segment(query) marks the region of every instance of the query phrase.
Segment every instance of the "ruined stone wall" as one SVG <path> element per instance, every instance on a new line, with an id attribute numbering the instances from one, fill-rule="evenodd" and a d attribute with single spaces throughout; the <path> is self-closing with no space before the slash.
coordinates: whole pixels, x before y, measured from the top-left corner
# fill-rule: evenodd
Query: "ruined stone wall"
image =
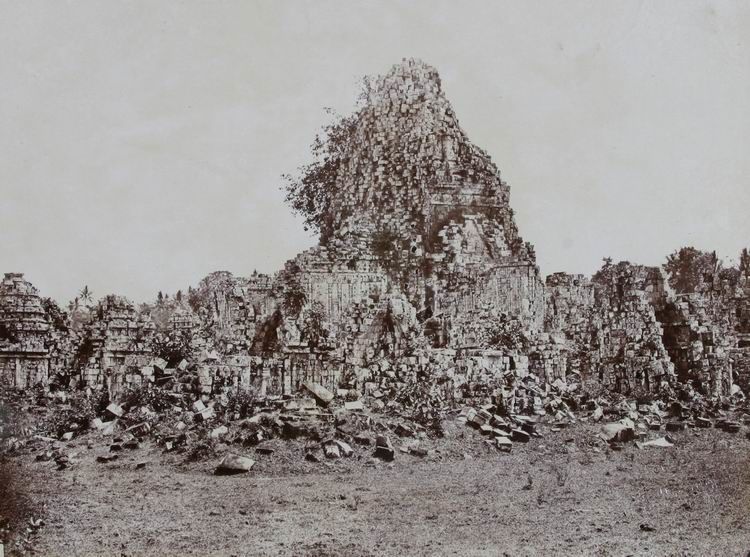
<path id="1" fill-rule="evenodd" d="M 744 281 L 739 284 L 722 283 L 716 276 L 713 283 L 697 292 L 673 296 L 658 314 L 665 328 L 665 344 L 676 367 L 680 381 L 689 384 L 698 391 L 712 396 L 729 395 L 735 383 L 746 392 L 750 389 L 750 314 L 750 289 Z"/>
<path id="2" fill-rule="evenodd" d="M 17 388 L 24 388 L 48 381 L 49 365 L 50 326 L 36 288 L 23 278 L 23 273 L 6 273 L 0 285 L 0 383 Z"/>
<path id="3" fill-rule="evenodd" d="M 388 278 L 373 260 L 352 254 L 352 258 L 338 257 L 332 260 L 328 255 L 326 248 L 315 248 L 305 252 L 295 260 L 302 270 L 301 280 L 306 291 L 309 302 L 319 302 L 325 311 L 328 319 L 334 323 L 340 320 L 351 305 L 373 297 L 377 299 L 388 290 L 389 282 Z"/>
<path id="4" fill-rule="evenodd" d="M 0 353 L 0 383 L 4 386 L 20 389 L 30 388 L 39 384 L 43 385 L 47 383 L 49 376 L 49 361 L 46 352 L 37 352 L 28 351 L 16 352 L 4 351 Z"/>
<path id="5" fill-rule="evenodd" d="M 529 265 L 496 266 L 486 273 L 475 277 L 462 275 L 467 284 L 447 288 L 436 296 L 435 313 L 452 316 L 453 320 L 471 319 L 475 311 L 486 310 L 496 314 L 505 313 L 517 317 L 530 329 L 541 329 L 544 317 L 544 286 L 539 277 L 537 267 Z"/>
<path id="6" fill-rule="evenodd" d="M 622 263 L 602 269 L 591 281 L 579 275 L 554 274 L 547 281 L 545 326 L 548 331 L 563 334 L 568 373 L 579 372 L 584 379 L 593 380 L 612 390 L 625 393 L 657 391 L 672 381 L 673 366 L 662 340 L 663 330 L 655 312 L 665 304 L 664 280 L 658 269 Z"/>
<path id="7" fill-rule="evenodd" d="M 271 276 L 255 273 L 248 278 L 236 277 L 228 272 L 215 272 L 204 278 L 196 290 L 195 298 L 198 306 L 201 319 L 210 326 L 217 334 L 222 336 L 238 350 L 249 352 L 259 324 L 276 309 L 277 301 L 272 297 L 273 280 Z"/>

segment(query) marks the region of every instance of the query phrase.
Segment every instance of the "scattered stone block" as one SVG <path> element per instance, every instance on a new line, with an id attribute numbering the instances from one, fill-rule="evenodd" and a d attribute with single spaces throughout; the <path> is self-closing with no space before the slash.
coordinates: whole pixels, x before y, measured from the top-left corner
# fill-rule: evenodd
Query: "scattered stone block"
<path id="1" fill-rule="evenodd" d="M 337 459 L 341 457 L 341 453 L 340 449 L 338 445 L 335 441 L 330 441 L 323 444 L 323 450 L 326 457 L 330 459 Z"/>
<path id="2" fill-rule="evenodd" d="M 106 409 L 110 414 L 116 418 L 121 418 L 125 413 L 123 408 L 119 405 L 113 402 L 108 405 Z"/>
<path id="3" fill-rule="evenodd" d="M 194 418 L 198 421 L 207 421 L 215 417 L 215 413 L 213 407 L 206 407 L 201 411 L 194 414 Z"/>
<path id="4" fill-rule="evenodd" d="M 739 422 L 733 421 L 726 421 L 723 425 L 722 429 L 727 432 L 730 433 L 738 433 L 741 429 L 741 425 Z"/>
<path id="5" fill-rule="evenodd" d="M 642 443 L 642 447 L 654 447 L 663 448 L 674 447 L 673 443 L 669 442 L 665 437 L 661 437 L 653 440 Z"/>
<path id="6" fill-rule="evenodd" d="M 343 456 L 347 458 L 352 456 L 354 451 L 352 447 L 347 443 L 341 440 L 336 440 L 336 444 L 338 445 L 340 452 Z"/>
<path id="7" fill-rule="evenodd" d="M 620 442 L 626 442 L 635 439 L 635 434 L 634 423 L 628 418 L 626 418 L 617 422 L 606 424 L 602 427 L 600 437 L 609 443 Z"/>
<path id="8" fill-rule="evenodd" d="M 395 456 L 395 451 L 390 441 L 387 437 L 383 435 L 379 435 L 376 440 L 376 444 L 374 454 L 375 457 L 388 461 L 392 461 Z"/>
<path id="9" fill-rule="evenodd" d="M 695 418 L 695 424 L 697 427 L 704 428 L 710 428 L 712 427 L 712 423 L 710 419 L 702 417 L 699 417 Z"/>
<path id="10" fill-rule="evenodd" d="M 358 434 L 353 437 L 354 442 L 358 444 L 368 446 L 373 443 L 371 437 L 365 434 Z"/>
<path id="11" fill-rule="evenodd" d="M 498 449 L 505 452 L 511 452 L 513 443 L 508 437 L 501 436 L 495 438 L 495 443 Z"/>
<path id="12" fill-rule="evenodd" d="M 308 450 L 305 455 L 305 459 L 308 461 L 316 463 L 320 462 L 322 459 L 322 452 L 318 450 Z"/>
<path id="13" fill-rule="evenodd" d="M 212 430 L 209 435 L 211 439 L 218 439 L 223 436 L 227 434 L 229 430 L 228 430 L 227 426 L 223 425 L 220 426 Z"/>
<path id="14" fill-rule="evenodd" d="M 215 471 L 215 475 L 229 475 L 249 472 L 256 462 L 247 457 L 231 454 L 227 454 L 218 465 Z"/>
<path id="15" fill-rule="evenodd" d="M 334 399 L 334 395 L 327 389 L 320 384 L 309 381 L 302 382 L 303 387 L 310 392 L 321 405 L 326 406 Z"/>

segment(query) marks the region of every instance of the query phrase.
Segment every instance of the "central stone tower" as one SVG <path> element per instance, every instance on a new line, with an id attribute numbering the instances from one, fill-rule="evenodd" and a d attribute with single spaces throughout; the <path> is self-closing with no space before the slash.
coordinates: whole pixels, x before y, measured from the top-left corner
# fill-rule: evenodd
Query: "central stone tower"
<path id="1" fill-rule="evenodd" d="M 532 246 L 520 238 L 509 202 L 510 189 L 487 154 L 469 141 L 444 93 L 437 70 L 420 61 L 407 59 L 379 78 L 366 80 L 359 110 L 336 125 L 336 160 L 330 180 L 335 194 L 331 197 L 321 229 L 321 245 L 296 259 L 303 272 L 308 272 L 310 294 L 331 309 L 345 305 L 338 288 L 329 287 L 342 281 L 330 274 L 343 273 L 348 284 L 359 281 L 367 283 L 358 293 L 386 290 L 403 294 L 416 310 L 419 321 L 437 320 L 444 325 L 444 343 L 472 345 L 472 338 L 451 338 L 448 329 L 458 331 L 463 320 L 475 321 L 482 314 L 504 314 L 521 320 L 529 328 L 540 328 L 543 319 L 544 293 Z M 324 289 L 316 288 L 315 282 L 328 284 Z"/>

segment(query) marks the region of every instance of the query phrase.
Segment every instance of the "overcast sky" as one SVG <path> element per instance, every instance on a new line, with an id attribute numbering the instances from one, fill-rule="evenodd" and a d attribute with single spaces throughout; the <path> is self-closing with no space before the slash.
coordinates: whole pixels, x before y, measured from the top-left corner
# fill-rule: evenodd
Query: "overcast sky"
<path id="1" fill-rule="evenodd" d="M 280 177 L 306 161 L 314 134 L 327 120 L 323 107 L 351 112 L 360 76 L 383 73 L 404 57 L 420 57 L 440 70 L 445 91 L 470 139 L 490 153 L 511 188 L 511 200 L 523 238 L 534 243 L 543 275 L 559 270 L 592 274 L 604 256 L 659 265 L 668 252 L 688 243 L 733 258 L 750 241 L 750 1 L 627 1 L 358 2 L 354 1 L 180 2 L 20 1 L 0 3 L 0 272 L 22 271 L 43 293 L 66 303 L 86 283 L 97 297 L 116 292 L 140 301 L 193 284 L 214 269 L 241 274 L 276 271 L 287 259 L 316 243 L 284 203 Z"/>

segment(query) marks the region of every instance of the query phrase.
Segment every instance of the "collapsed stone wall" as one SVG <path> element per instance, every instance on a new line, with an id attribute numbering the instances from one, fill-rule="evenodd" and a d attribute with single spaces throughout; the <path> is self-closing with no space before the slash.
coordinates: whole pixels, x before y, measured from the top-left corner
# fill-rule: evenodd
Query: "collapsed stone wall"
<path id="1" fill-rule="evenodd" d="M 665 327 L 665 344 L 676 367 L 679 381 L 689 384 L 699 392 L 713 396 L 729 394 L 736 383 L 744 392 L 750 388 L 750 312 L 750 288 L 746 279 L 737 285 L 721 281 L 717 278 L 699 292 L 675 295 L 659 313 Z"/>
<path id="2" fill-rule="evenodd" d="M 663 343 L 663 328 L 655 313 L 665 304 L 664 280 L 658 269 L 622 263 L 617 265 L 604 267 L 591 281 L 580 275 L 554 274 L 547 278 L 547 306 L 545 325 L 549 331 L 564 334 L 569 371 L 580 373 L 584 379 L 594 380 L 608 389 L 624 393 L 656 392 L 672 382 L 674 367 Z"/>

